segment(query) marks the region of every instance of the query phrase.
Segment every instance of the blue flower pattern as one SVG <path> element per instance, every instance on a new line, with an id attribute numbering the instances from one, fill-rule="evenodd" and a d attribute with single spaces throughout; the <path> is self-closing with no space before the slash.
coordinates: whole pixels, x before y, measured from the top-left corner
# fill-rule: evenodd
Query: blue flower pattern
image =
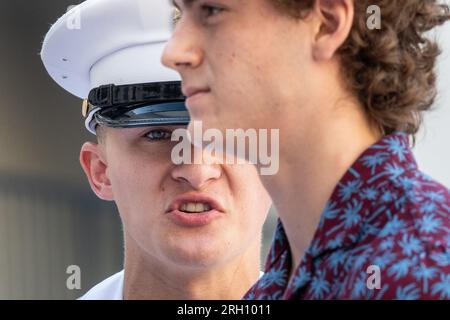
<path id="1" fill-rule="evenodd" d="M 274 241 L 266 262 L 265 274 L 249 291 L 243 299 L 399 299 L 403 300 L 418 299 L 450 299 L 450 190 L 419 171 L 410 148 L 408 135 L 398 132 L 385 137 L 365 151 L 347 172 L 336 187 L 324 210 L 314 237 L 299 266 L 292 270 L 289 244 L 281 221 L 278 222 Z M 369 289 L 367 268 L 372 265 L 379 266 L 381 274 L 381 289 Z"/>

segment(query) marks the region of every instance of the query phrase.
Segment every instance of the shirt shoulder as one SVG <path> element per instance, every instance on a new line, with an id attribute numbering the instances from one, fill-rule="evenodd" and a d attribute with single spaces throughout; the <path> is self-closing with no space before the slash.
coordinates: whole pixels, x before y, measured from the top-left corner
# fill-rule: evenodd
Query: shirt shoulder
<path id="1" fill-rule="evenodd" d="M 412 170 L 398 179 L 391 187 L 386 188 L 386 193 L 402 195 L 398 197 L 384 196 L 377 203 L 383 209 L 382 214 L 378 215 L 371 226 L 373 232 L 366 237 L 364 241 L 351 249 L 338 252 L 332 256 L 330 261 L 345 261 L 342 277 L 342 283 L 336 288 L 338 297 L 356 299 L 450 299 L 450 191 L 444 186 L 417 170 Z M 380 284 L 379 288 L 370 289 L 370 281 L 375 280 L 379 275 Z"/>
<path id="2" fill-rule="evenodd" d="M 402 220 L 395 215 L 386 225 L 377 236 L 356 251 L 350 250 L 346 256 L 345 262 L 348 273 L 341 289 L 345 297 L 361 299 L 398 299 L 402 300 L 433 299 L 450 299 L 450 242 L 449 215 L 441 217 L 437 211 L 429 214 L 421 215 L 418 219 Z M 379 286 L 370 288 L 370 283 L 374 284 L 379 280 Z"/>
<path id="3" fill-rule="evenodd" d="M 393 201 L 386 208 L 388 212 L 393 214 L 385 214 L 385 222 L 383 226 L 373 242 L 379 243 L 381 249 L 388 249 L 390 239 L 395 242 L 392 247 L 395 251 L 404 255 L 409 256 L 415 253 L 430 254 L 434 251 L 448 251 L 450 244 L 450 190 L 438 182 L 427 176 L 418 170 L 413 170 L 403 177 L 403 181 L 395 186 L 404 196 L 400 197 L 398 201 Z"/>
<path id="4" fill-rule="evenodd" d="M 382 252 L 376 252 L 371 255 L 362 253 L 349 259 L 349 263 L 360 264 L 362 268 L 354 268 L 347 274 L 338 291 L 337 298 L 348 299 L 390 299 L 405 300 L 450 299 L 450 251 L 448 247 L 443 246 L 430 251 L 412 252 L 404 252 L 396 250 L 389 250 Z"/>
<path id="5" fill-rule="evenodd" d="M 123 290 L 124 274 L 124 270 L 123 270 L 109 277 L 93 287 L 88 292 L 78 299 L 79 300 L 123 300 Z"/>

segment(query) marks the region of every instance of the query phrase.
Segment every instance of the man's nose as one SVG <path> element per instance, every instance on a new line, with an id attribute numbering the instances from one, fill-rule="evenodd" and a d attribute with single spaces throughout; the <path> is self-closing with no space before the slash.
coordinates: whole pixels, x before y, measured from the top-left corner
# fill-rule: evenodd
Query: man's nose
<path id="1" fill-rule="evenodd" d="M 162 56 L 162 62 L 165 66 L 173 69 L 179 72 L 183 76 L 182 72 L 187 68 L 196 68 L 202 63 L 203 57 L 202 50 L 201 50 L 199 38 L 195 29 L 190 23 L 183 20 L 189 18 L 180 18 L 180 19 L 171 37 L 167 43 Z"/>

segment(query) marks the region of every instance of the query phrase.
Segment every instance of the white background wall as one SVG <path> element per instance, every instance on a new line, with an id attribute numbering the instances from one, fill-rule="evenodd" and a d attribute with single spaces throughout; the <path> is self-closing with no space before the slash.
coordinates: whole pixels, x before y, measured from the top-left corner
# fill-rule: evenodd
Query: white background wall
<path id="1" fill-rule="evenodd" d="M 439 59 L 437 68 L 438 74 L 438 96 L 433 111 L 427 113 L 423 127 L 417 138 L 417 145 L 414 150 L 420 169 L 426 173 L 445 185 L 450 189 L 450 22 L 440 28 L 437 33 L 437 39 L 441 45 L 443 52 Z"/>

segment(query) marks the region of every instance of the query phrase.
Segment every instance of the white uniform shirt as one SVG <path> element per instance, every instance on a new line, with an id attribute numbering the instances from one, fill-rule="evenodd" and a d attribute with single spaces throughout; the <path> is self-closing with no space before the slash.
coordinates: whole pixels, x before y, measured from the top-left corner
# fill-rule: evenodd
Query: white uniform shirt
<path id="1" fill-rule="evenodd" d="M 123 300 L 123 292 L 124 274 L 124 270 L 123 270 L 109 277 L 93 287 L 85 294 L 78 300 Z"/>
<path id="2" fill-rule="evenodd" d="M 88 292 L 77 300 L 123 300 L 123 292 L 124 274 L 124 270 L 123 270 L 109 277 L 93 287 Z M 260 272 L 260 277 L 265 273 Z"/>

